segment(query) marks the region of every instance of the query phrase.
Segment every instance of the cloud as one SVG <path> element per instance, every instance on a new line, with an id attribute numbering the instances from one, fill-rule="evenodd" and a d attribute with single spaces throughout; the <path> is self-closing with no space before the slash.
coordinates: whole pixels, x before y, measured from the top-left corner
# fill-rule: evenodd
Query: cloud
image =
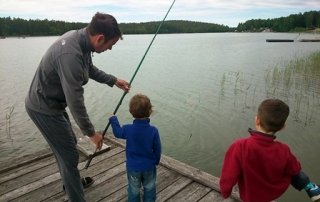
<path id="1" fill-rule="evenodd" d="M 43 1 L 35 0 L 0 0 L 0 17 L 18 17 L 26 19 L 40 19 L 59 20 L 77 22 L 89 22 L 96 11 L 113 14 L 119 22 L 136 22 L 157 21 L 162 20 L 168 9 L 173 1 L 165 0 L 107 0 L 82 0 L 78 1 L 72 0 L 47 0 Z M 296 13 L 320 9 L 320 5 L 319 0 L 227 0 L 176 0 L 175 4 L 169 14 L 167 19 L 184 20 L 201 21 L 236 26 L 240 22 L 250 19 L 261 18 L 271 18 L 285 16 Z"/>

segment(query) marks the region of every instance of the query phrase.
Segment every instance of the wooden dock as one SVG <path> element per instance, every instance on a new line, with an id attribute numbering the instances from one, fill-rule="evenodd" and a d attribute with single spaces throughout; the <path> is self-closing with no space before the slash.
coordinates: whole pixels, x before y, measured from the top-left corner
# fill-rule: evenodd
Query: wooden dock
<path id="1" fill-rule="evenodd" d="M 320 39 L 300 39 L 299 42 L 320 42 Z"/>
<path id="2" fill-rule="evenodd" d="M 292 39 L 266 39 L 266 42 L 294 42 L 294 40 Z"/>
<path id="3" fill-rule="evenodd" d="M 30 201 L 34 202 L 39 201 L 65 201 L 65 194 L 62 188 L 62 182 L 55 159 L 50 150 L 43 150 L 34 154 L 14 159 L 9 162 L 2 163 L 0 170 L 0 201 Z M 222 201 L 227 202 L 240 201 L 237 191 L 233 193 L 231 199 L 223 200 L 219 192 L 219 178 L 213 176 L 200 170 L 166 156 L 162 155 L 161 161 L 157 171 L 157 201 L 188 202 L 215 202 Z M 85 195 L 88 202 L 105 201 L 127 201 L 127 179 L 125 165 L 125 156 L 124 143 L 112 138 L 109 134 L 105 141 L 110 147 L 110 151 L 95 157 L 92 161 L 88 169 L 84 169 L 86 162 L 85 156 L 81 155 L 79 169 L 82 177 L 91 177 L 95 180 L 94 184 L 85 189 Z"/>

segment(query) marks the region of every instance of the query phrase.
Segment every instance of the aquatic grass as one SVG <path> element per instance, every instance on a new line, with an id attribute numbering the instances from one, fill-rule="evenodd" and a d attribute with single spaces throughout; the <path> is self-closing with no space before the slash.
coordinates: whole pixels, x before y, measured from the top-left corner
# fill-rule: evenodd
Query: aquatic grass
<path id="1" fill-rule="evenodd" d="M 218 85 L 220 88 L 220 95 L 218 99 L 218 107 L 221 107 L 233 105 L 233 109 L 239 113 L 253 113 L 257 104 L 256 101 L 266 98 L 279 98 L 289 104 L 292 113 L 291 118 L 294 121 L 305 126 L 316 123 L 319 118 L 316 114 L 319 114 L 320 98 L 320 51 L 303 58 L 297 58 L 293 60 L 279 62 L 272 68 L 268 68 L 260 78 L 256 75 L 252 75 L 244 72 L 223 72 L 218 81 Z"/>
<path id="2" fill-rule="evenodd" d="M 11 130 L 10 132 L 11 126 L 11 117 L 14 110 L 14 106 L 12 106 L 9 108 L 9 112 L 6 113 L 6 128 L 7 140 L 8 138 L 11 142 L 12 144 L 13 142 L 13 140 L 11 136 Z"/>
<path id="3" fill-rule="evenodd" d="M 236 72 L 235 79 L 236 79 L 234 83 L 234 88 L 233 90 L 235 98 L 234 99 L 234 107 L 236 107 L 236 100 L 238 99 L 236 99 L 238 95 L 242 92 L 241 87 L 240 76 L 241 78 L 240 72 Z M 238 84 L 239 82 L 239 86 Z"/>
<path id="4" fill-rule="evenodd" d="M 265 89 L 267 97 L 274 97 L 277 91 L 278 85 L 279 87 L 279 83 L 281 80 L 281 70 L 276 66 L 271 70 L 267 72 L 267 76 L 265 78 Z"/>
<path id="5" fill-rule="evenodd" d="M 320 106 L 319 102 L 320 92 L 319 88 L 320 84 L 320 51 L 303 58 L 300 58 L 293 60 L 282 66 L 276 66 L 272 69 L 267 72 L 265 78 L 265 85 L 267 96 L 268 97 L 271 95 L 279 97 L 286 97 L 288 100 L 288 102 L 294 102 L 290 105 L 292 106 L 293 118 L 296 121 L 304 124 L 305 126 L 311 123 L 314 112 Z M 275 92 L 278 87 L 279 91 Z M 281 91 L 284 94 L 280 94 Z"/>
<path id="6" fill-rule="evenodd" d="M 220 96 L 224 96 L 225 87 L 226 77 L 225 73 L 224 73 L 220 82 Z"/>
<path id="7" fill-rule="evenodd" d="M 288 68 L 287 67 L 284 71 L 283 81 L 284 83 L 285 90 L 289 91 L 291 87 L 293 82 L 292 79 L 292 71 Z"/>
<path id="8" fill-rule="evenodd" d="M 308 57 L 302 59 L 291 61 L 285 69 L 291 69 L 292 71 L 295 75 L 294 80 L 296 89 L 297 88 L 304 88 L 305 91 L 309 92 L 318 91 L 320 72 L 320 52 L 316 52 Z"/>
<path id="9" fill-rule="evenodd" d="M 290 62 L 282 68 L 277 66 L 268 72 L 265 78 L 266 82 L 266 87 L 274 87 L 279 86 L 286 90 L 290 91 L 291 87 L 294 85 L 296 90 L 304 87 L 306 91 L 311 91 L 314 86 L 314 84 L 319 83 L 320 71 L 320 52 L 318 52 L 313 54 L 306 58 L 296 59 Z"/>
<path id="10" fill-rule="evenodd" d="M 249 104 L 248 106 L 247 104 L 247 100 L 248 92 L 251 86 L 252 86 L 251 82 L 246 88 L 245 92 L 244 103 L 243 111 L 246 109 L 250 108 Z"/>
<path id="11" fill-rule="evenodd" d="M 252 106 L 254 106 L 256 93 L 257 85 L 255 85 L 254 88 L 252 99 Z"/>

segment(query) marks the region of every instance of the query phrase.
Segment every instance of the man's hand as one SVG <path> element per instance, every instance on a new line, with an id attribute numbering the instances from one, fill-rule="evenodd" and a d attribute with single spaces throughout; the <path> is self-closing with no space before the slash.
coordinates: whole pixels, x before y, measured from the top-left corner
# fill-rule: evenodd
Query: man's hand
<path id="1" fill-rule="evenodd" d="M 92 136 L 91 135 L 90 139 L 96 146 L 96 150 L 100 150 L 103 144 L 103 138 L 101 133 L 97 132 Z"/>
<path id="2" fill-rule="evenodd" d="M 128 92 L 130 89 L 129 83 L 126 81 L 121 79 L 117 79 L 117 80 L 115 84 L 117 87 L 125 91 L 126 92 Z"/>

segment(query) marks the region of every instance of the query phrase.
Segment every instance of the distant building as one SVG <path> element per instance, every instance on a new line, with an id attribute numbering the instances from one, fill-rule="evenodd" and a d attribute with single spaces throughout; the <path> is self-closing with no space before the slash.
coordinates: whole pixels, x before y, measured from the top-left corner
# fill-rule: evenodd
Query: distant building
<path id="1" fill-rule="evenodd" d="M 262 32 L 271 32 L 273 31 L 269 28 L 263 28 Z"/>

